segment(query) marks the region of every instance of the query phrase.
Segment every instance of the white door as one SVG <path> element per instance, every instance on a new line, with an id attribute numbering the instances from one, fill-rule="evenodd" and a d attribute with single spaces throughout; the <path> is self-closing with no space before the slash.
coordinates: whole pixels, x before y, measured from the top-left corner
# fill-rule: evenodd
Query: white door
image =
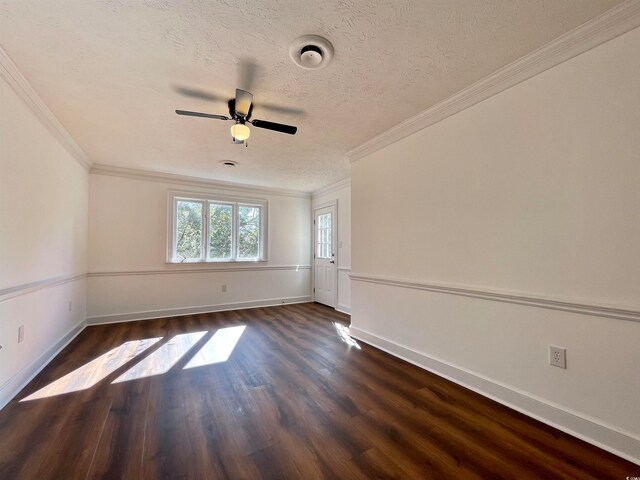
<path id="1" fill-rule="evenodd" d="M 335 308 L 336 296 L 336 257 L 335 253 L 336 235 L 336 222 L 335 205 L 314 210 L 314 295 L 315 301 Z"/>

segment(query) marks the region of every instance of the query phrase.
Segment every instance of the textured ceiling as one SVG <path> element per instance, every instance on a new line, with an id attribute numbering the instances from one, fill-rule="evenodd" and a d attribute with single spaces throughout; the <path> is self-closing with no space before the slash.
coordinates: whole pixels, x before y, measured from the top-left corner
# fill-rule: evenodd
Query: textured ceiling
<path id="1" fill-rule="evenodd" d="M 95 163 L 306 191 L 312 191 L 349 175 L 349 165 L 343 154 L 349 150 L 617 4 L 620 0 L 415 0 L 272 0 L 262 1 L 230 0 L 0 0 L 0 43 L 65 127 Z M 227 114 L 226 99 L 232 97 L 237 86 L 254 92 L 254 118 L 298 125 L 298 135 L 292 136 L 253 128 L 248 148 L 230 143 L 229 122 L 176 116 L 174 108 Z M 334 43 L 335 57 L 327 68 L 317 71 L 302 70 L 294 65 L 287 54 L 291 41 L 304 34 L 320 34 Z M 208 92 L 210 99 L 198 99 L 180 94 L 179 88 Z M 218 165 L 221 159 L 235 159 L 240 165 L 232 170 Z M 267 109 L 270 104 L 287 108 Z"/>

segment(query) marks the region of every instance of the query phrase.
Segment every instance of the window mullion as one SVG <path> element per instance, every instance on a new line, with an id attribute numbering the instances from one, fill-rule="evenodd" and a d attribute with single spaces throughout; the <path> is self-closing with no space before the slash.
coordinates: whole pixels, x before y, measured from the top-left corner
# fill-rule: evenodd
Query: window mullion
<path id="1" fill-rule="evenodd" d="M 209 219 L 208 210 L 209 210 L 208 201 L 204 201 L 202 209 L 202 218 L 201 222 L 202 226 L 202 232 L 201 255 L 200 261 L 206 261 L 208 248 L 209 223 Z"/>
<path id="2" fill-rule="evenodd" d="M 234 203 L 232 209 L 232 260 L 235 261 L 237 260 L 238 252 L 238 227 L 239 223 L 238 218 L 239 212 L 238 203 Z"/>

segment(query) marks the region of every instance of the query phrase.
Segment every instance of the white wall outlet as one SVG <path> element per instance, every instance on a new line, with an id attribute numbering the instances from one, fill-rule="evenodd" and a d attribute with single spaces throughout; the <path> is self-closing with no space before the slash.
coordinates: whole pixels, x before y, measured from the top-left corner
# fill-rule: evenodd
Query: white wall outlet
<path id="1" fill-rule="evenodd" d="M 221 288 L 222 293 L 223 292 L 227 292 L 227 285 L 225 284 L 223 284 Z"/>
<path id="2" fill-rule="evenodd" d="M 566 369 L 566 350 L 567 349 L 553 346 L 549 346 L 549 361 L 550 365 L 565 369 Z"/>
<path id="3" fill-rule="evenodd" d="M 70 299 L 68 302 L 68 311 L 70 311 L 71 313 L 72 309 L 72 303 L 73 303 Z"/>
<path id="4" fill-rule="evenodd" d="M 21 343 L 24 339 L 24 325 L 20 325 L 18 329 L 18 343 Z"/>

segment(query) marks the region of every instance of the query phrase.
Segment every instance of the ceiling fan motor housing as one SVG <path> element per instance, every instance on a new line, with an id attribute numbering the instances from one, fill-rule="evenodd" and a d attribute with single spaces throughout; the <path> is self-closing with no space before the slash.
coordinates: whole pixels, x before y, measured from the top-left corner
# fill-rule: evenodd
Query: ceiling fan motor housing
<path id="1" fill-rule="evenodd" d="M 294 40 L 290 47 L 290 55 L 295 64 L 304 69 L 308 70 L 325 68 L 330 62 L 333 56 L 333 47 L 329 41 L 322 37 L 314 35 L 305 35 Z"/>
<path id="2" fill-rule="evenodd" d="M 241 120 L 243 124 L 245 120 L 249 120 L 251 118 L 253 111 L 253 102 L 250 106 L 248 114 L 244 117 L 237 115 L 235 105 L 235 98 L 233 98 L 228 101 L 228 107 L 231 118 L 237 121 Z"/>
<path id="3" fill-rule="evenodd" d="M 247 147 L 247 140 L 252 133 L 246 123 L 258 128 L 275 131 L 291 135 L 295 135 L 297 131 L 297 127 L 279 123 L 256 119 L 251 119 L 253 110 L 253 94 L 247 91 L 237 88 L 235 98 L 229 100 L 228 104 L 230 117 L 221 115 L 181 110 L 175 110 L 176 114 L 194 117 L 211 118 L 221 120 L 233 120 L 235 124 L 231 126 L 232 143 L 237 144 L 243 144 Z M 311 51 L 311 55 L 317 55 L 317 51 Z"/>

